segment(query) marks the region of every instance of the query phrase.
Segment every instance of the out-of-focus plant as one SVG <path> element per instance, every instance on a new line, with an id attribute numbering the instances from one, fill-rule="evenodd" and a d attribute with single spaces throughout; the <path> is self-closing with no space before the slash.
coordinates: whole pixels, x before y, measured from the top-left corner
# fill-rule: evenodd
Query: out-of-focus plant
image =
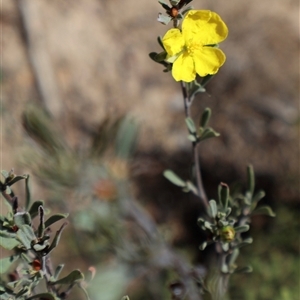
<path id="1" fill-rule="evenodd" d="M 2 195 L 6 199 L 9 206 L 7 215 L 0 215 L 0 246 L 12 252 L 8 257 L 1 258 L 0 263 L 0 272 L 1 276 L 0 287 L 0 299 L 7 300 L 17 299 L 21 300 L 38 299 L 47 299 L 51 300 L 66 299 L 75 286 L 82 289 L 86 299 L 89 299 L 85 286 L 86 284 L 83 273 L 78 270 L 74 270 L 66 276 L 61 278 L 59 276 L 64 266 L 62 263 L 54 269 L 52 265 L 51 258 L 52 252 L 58 245 L 67 222 L 63 223 L 52 238 L 51 226 L 57 222 L 66 218 L 69 214 L 55 214 L 47 217 L 47 213 L 42 200 L 31 202 L 29 186 L 29 175 L 18 175 L 14 174 L 13 169 L 9 172 L 2 170 L 4 181 L 0 181 L 0 187 Z M 25 201 L 20 203 L 18 198 L 11 188 L 14 184 L 21 180 L 25 180 Z M 6 278 L 2 276 L 6 273 Z"/>

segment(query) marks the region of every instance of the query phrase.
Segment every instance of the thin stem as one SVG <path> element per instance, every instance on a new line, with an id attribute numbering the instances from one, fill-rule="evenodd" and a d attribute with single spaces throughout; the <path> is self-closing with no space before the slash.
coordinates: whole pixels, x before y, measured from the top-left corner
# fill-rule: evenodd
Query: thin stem
<path id="1" fill-rule="evenodd" d="M 196 181 L 198 189 L 198 195 L 202 202 L 207 209 L 208 206 L 208 201 L 204 188 L 201 173 L 201 168 L 199 158 L 198 150 L 198 146 L 197 142 L 193 142 L 192 144 L 194 161 L 196 176 Z M 185 82 L 181 81 L 181 85 L 184 102 L 185 116 L 187 117 L 191 117 L 191 115 L 190 108 L 192 104 L 192 100 L 189 96 L 186 84 Z"/>

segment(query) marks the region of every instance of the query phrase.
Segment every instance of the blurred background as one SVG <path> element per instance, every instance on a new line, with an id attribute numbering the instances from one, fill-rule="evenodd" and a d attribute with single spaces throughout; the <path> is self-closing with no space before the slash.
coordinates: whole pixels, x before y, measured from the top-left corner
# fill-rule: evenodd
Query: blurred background
<path id="1" fill-rule="evenodd" d="M 31 173 L 34 199 L 43 198 L 53 210 L 67 211 L 71 213 L 69 231 L 53 257 L 54 263 L 65 262 L 67 270 L 79 267 L 84 270 L 93 264 L 97 269 L 98 278 L 95 295 L 100 292 L 104 299 L 118 299 L 127 292 L 132 299 L 169 299 L 167 287 L 175 275 L 163 270 L 150 259 L 153 241 L 140 231 L 148 226 L 144 221 L 137 227 L 134 222 L 119 223 L 119 218 L 125 208 L 120 204 L 124 198 L 135 198 L 138 205 L 162 233 L 167 242 L 191 264 L 201 264 L 206 258 L 198 249 L 202 236 L 196 224 L 201 208 L 197 200 L 183 193 L 163 178 L 162 173 L 167 168 L 172 169 L 183 178 L 188 179 L 192 148 L 187 140 L 180 86 L 160 66 L 149 59 L 148 53 L 161 50 L 155 39 L 169 28 L 155 21 L 159 12 L 164 12 L 157 1 L 81 0 L 66 1 L 4 0 L 1 4 L 2 51 L 1 72 L 2 97 L 1 130 L 1 169 L 10 170 L 13 166 L 17 174 Z M 275 219 L 264 217 L 254 217 L 251 232 L 255 242 L 243 250 L 239 263 L 253 265 L 253 274 L 232 277 L 229 299 L 299 299 L 299 30 L 299 2 L 295 0 L 276 1 L 266 0 L 240 1 L 202 0 L 191 3 L 197 9 L 215 10 L 229 26 L 229 37 L 220 45 L 227 57 L 226 63 L 207 87 L 207 92 L 197 96 L 193 108 L 195 121 L 205 107 L 211 107 L 213 113 L 210 125 L 222 136 L 202 143 L 200 153 L 204 185 L 210 199 L 216 198 L 218 185 L 221 181 L 232 185 L 237 182 L 245 184 L 247 164 L 252 164 L 256 173 L 257 189 L 264 189 L 268 196 L 262 201 L 272 207 L 277 215 Z M 151 269 L 151 261 L 156 267 Z"/>

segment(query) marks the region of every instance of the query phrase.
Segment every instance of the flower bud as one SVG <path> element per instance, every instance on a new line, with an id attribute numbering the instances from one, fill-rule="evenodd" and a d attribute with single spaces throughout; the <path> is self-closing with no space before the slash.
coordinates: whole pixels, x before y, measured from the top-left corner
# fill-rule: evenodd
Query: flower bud
<path id="1" fill-rule="evenodd" d="M 226 242 L 230 242 L 234 240 L 235 236 L 235 231 L 233 227 L 231 226 L 226 226 L 222 228 L 220 233 L 222 241 Z"/>

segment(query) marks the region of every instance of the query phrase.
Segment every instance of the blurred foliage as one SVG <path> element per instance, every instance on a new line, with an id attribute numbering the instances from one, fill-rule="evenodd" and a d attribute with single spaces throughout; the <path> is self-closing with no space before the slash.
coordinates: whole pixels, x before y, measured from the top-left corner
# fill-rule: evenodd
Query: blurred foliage
<path id="1" fill-rule="evenodd" d="M 239 259 L 240 263 L 246 260 L 251 262 L 253 269 L 253 273 L 246 276 L 232 277 L 232 284 L 230 290 L 231 300 L 263 300 L 267 299 L 278 300 L 289 300 L 298 299 L 300 294 L 299 279 L 299 229 L 296 225 L 299 221 L 299 210 L 292 207 L 280 205 L 276 210 L 278 216 L 272 221 L 272 226 L 263 230 L 254 229 L 251 233 L 255 240 L 255 244 L 251 245 L 245 249 L 244 256 Z"/>

